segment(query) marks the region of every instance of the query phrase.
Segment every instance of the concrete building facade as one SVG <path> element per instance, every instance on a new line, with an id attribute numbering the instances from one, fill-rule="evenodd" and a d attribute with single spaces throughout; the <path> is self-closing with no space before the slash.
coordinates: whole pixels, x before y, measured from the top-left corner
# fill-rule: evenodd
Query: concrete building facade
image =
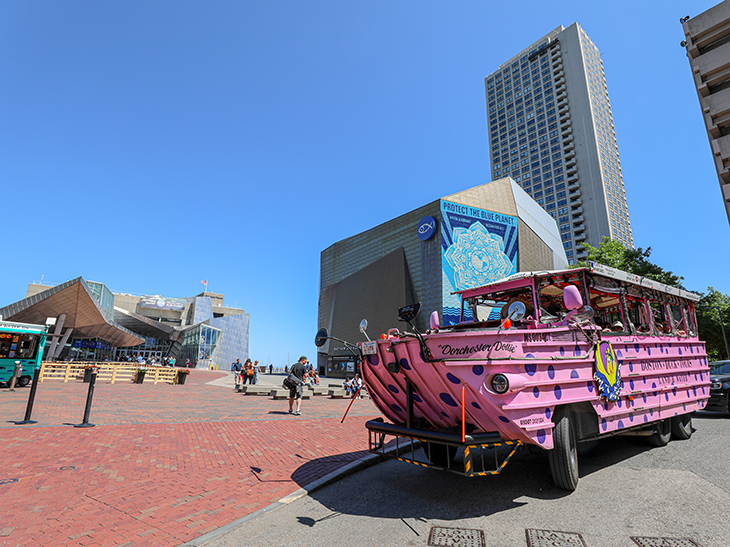
<path id="1" fill-rule="evenodd" d="M 603 65 L 598 49 L 580 26 L 575 23 L 567 28 L 560 26 L 505 62 L 485 79 L 492 178 L 510 176 L 556 220 L 568 260 L 572 263 L 588 256 L 581 243 L 598 246 L 605 235 L 633 248 L 633 237 Z"/>
<path id="2" fill-rule="evenodd" d="M 682 44 L 686 49 L 693 79 L 697 92 L 703 119 L 707 130 L 712 155 L 719 181 L 721 197 L 730 223 L 730 0 L 726 0 L 695 17 L 683 17 L 681 21 L 685 38 Z"/>
<path id="3" fill-rule="evenodd" d="M 483 285 L 519 271 L 560 269 L 568 266 L 566 257 L 555 221 L 510 178 L 502 179 L 443 197 L 361 233 L 335 243 L 321 253 L 318 320 L 320 327 L 326 327 L 332 336 L 351 342 L 365 340 L 358 327 L 362 318 L 367 319 L 370 337 L 376 337 L 397 325 L 397 309 L 419 301 L 424 310 L 416 319 L 416 327 L 427 330 L 431 312 L 437 311 L 443 324 L 451 324 L 459 321 L 459 300 L 454 291 Z M 357 364 L 352 352 L 340 342 L 330 341 L 319 350 L 318 367 L 329 376 L 354 376 Z"/>

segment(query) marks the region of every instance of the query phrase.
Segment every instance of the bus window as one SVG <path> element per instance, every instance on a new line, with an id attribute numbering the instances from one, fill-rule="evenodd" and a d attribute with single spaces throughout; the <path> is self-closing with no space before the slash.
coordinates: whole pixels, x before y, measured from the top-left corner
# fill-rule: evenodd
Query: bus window
<path id="1" fill-rule="evenodd" d="M 0 359 L 14 357 L 14 349 L 12 357 L 10 354 L 11 352 L 12 340 L 14 336 L 13 334 L 4 333 L 0 333 Z"/>
<path id="2" fill-rule="evenodd" d="M 685 309 L 685 316 L 687 319 L 686 323 L 688 327 L 687 330 L 687 334 L 690 336 L 696 336 L 698 331 L 697 330 L 695 313 L 694 312 L 694 307 L 690 304 L 685 303 L 684 307 Z"/>
<path id="3" fill-rule="evenodd" d="M 668 305 L 669 314 L 672 332 L 678 335 L 685 336 L 687 333 L 687 321 L 686 323 L 683 307 L 677 302 Z"/>
<path id="4" fill-rule="evenodd" d="M 627 320 L 626 329 L 630 332 L 635 332 L 648 333 L 648 321 L 646 320 L 646 316 L 643 299 L 638 299 L 634 296 L 626 295 L 625 300 L 626 316 Z"/>
<path id="5" fill-rule="evenodd" d="M 563 301 L 563 294 L 564 290 L 567 286 L 572 285 L 579 288 L 582 297 L 586 303 L 583 277 L 581 273 L 566 273 L 561 275 L 553 275 L 540 278 L 536 285 L 538 289 L 539 317 L 540 323 L 552 323 L 564 319 L 568 311 Z"/>
<path id="6" fill-rule="evenodd" d="M 567 311 L 564 306 L 562 299 L 563 293 L 563 289 L 557 284 L 550 284 L 540 288 L 539 292 L 540 312 L 540 323 L 547 323 L 554 322 L 563 318 Z"/>
<path id="7" fill-rule="evenodd" d="M 521 287 L 519 288 L 466 298 L 462 303 L 462 321 L 474 321 L 478 322 L 495 321 L 499 321 L 506 318 L 508 304 L 515 300 L 519 300 L 525 303 L 526 311 L 526 316 L 534 316 L 534 312 L 532 300 L 532 291 L 531 287 Z"/>
<path id="8" fill-rule="evenodd" d="M 605 331 L 622 332 L 627 332 L 629 329 L 621 296 L 623 291 L 617 281 L 599 276 L 595 275 L 588 277 L 589 292 L 591 301 L 591 306 L 595 312 L 595 323 Z"/>
<path id="9" fill-rule="evenodd" d="M 19 338 L 16 354 L 16 358 L 31 359 L 35 358 L 38 339 L 37 336 L 30 334 L 22 334 Z"/>

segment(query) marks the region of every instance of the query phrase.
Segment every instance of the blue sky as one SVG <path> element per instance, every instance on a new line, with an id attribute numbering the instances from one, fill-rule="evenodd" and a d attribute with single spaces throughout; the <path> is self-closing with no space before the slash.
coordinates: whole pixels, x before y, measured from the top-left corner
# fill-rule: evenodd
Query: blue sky
<path id="1" fill-rule="evenodd" d="M 703 292 L 709 285 L 730 294 L 728 225 L 682 38 L 679 17 L 698 15 L 716 1 L 588 2 L 296 1 L 4 1 L 0 13 L 0 183 L 4 196 L 3 225 L 7 238 L 0 306 L 22 299 L 30 281 L 60 283 L 77 276 L 104 282 L 112 291 L 182 297 L 202 292 L 201 280 L 209 279 L 209 290 L 226 294 L 226 302 L 251 312 L 251 356 L 282 364 L 304 354 L 314 358 L 320 252 L 330 245 L 440 197 L 490 181 L 484 78 L 502 63 L 556 27 L 579 22 L 602 52 L 636 246 L 653 248 L 652 261 L 684 277 L 687 288 Z"/>

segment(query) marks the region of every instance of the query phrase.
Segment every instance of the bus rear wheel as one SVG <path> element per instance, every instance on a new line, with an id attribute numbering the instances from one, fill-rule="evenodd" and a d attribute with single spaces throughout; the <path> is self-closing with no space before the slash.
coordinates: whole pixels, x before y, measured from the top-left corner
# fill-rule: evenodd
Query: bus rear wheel
<path id="1" fill-rule="evenodd" d="M 573 491 L 576 489 L 579 479 L 578 462 L 578 455 L 576 439 L 569 413 L 565 413 L 557 421 L 553 430 L 553 438 L 554 448 L 548 452 L 548 459 L 551 473 L 554 483 L 560 488 L 564 490 Z"/>
<path id="2" fill-rule="evenodd" d="M 692 426 L 692 419 L 691 414 L 683 414 L 685 415 L 676 416 L 671 419 L 671 424 L 672 438 L 682 440 L 688 440 L 691 436 L 693 431 Z"/>
<path id="3" fill-rule="evenodd" d="M 22 376 L 18 378 L 16 383 L 18 387 L 25 387 L 29 384 L 31 380 L 31 376 Z"/>
<path id="4" fill-rule="evenodd" d="M 667 445 L 671 437 L 672 429 L 671 419 L 659 420 L 655 426 L 655 433 L 648 438 L 649 443 L 654 446 L 659 447 Z"/>

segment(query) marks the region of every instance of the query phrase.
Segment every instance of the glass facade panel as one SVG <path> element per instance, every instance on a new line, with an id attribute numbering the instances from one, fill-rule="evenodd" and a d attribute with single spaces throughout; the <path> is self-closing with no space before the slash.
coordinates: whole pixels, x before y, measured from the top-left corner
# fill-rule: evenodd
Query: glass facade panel
<path id="1" fill-rule="evenodd" d="M 113 319 L 114 311 L 114 295 L 104 284 L 97 282 L 87 281 L 86 284 L 99 305 L 105 313 L 107 315 Z"/>

